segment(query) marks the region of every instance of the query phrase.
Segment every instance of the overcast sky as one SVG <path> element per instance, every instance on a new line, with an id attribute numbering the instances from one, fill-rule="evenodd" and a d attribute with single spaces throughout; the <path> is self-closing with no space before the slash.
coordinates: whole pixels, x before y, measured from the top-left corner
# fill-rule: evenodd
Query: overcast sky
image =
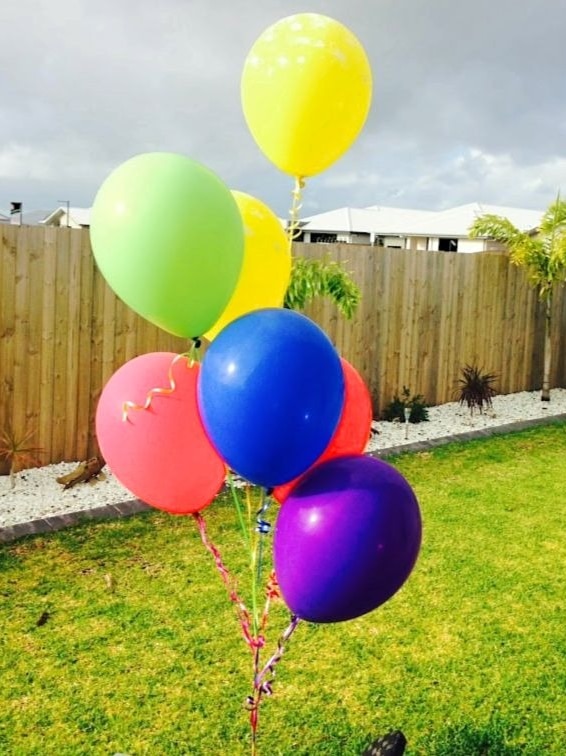
<path id="1" fill-rule="evenodd" d="M 289 209 L 292 180 L 267 162 L 247 130 L 240 104 L 240 75 L 249 48 L 266 27 L 292 13 L 313 11 L 332 16 L 356 33 L 369 55 L 374 79 L 373 105 L 366 126 L 355 144 L 333 167 L 308 182 L 302 212 L 303 216 L 343 206 L 382 205 L 438 209 L 472 201 L 537 209 L 545 208 L 561 188 L 566 189 L 566 1 L 562 0 L 332 0 L 297 3 L 285 0 L 20 0 L 2 4 L 0 58 L 0 212 L 7 212 L 11 201 L 23 201 L 25 210 L 54 208 L 64 199 L 76 206 L 91 206 L 98 187 L 111 170 L 135 154 L 156 150 L 181 152 L 213 169 L 230 187 L 258 196 L 283 217 Z"/>

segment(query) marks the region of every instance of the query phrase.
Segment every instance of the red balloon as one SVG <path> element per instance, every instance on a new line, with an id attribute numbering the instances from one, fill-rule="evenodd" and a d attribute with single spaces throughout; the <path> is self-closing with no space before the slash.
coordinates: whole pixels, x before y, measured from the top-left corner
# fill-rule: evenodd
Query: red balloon
<path id="1" fill-rule="evenodd" d="M 223 484 L 226 467 L 207 437 L 198 412 L 196 390 L 199 364 L 191 364 L 184 356 L 175 361 L 176 354 L 162 352 L 142 355 L 126 363 L 110 378 L 101 395 L 96 414 L 96 431 L 102 455 L 119 481 L 137 497 L 156 508 L 175 514 L 187 514 L 199 511 L 211 502 Z M 129 403 L 144 407 L 149 396 L 151 400 L 148 409 L 137 409 L 124 404 Z M 165 389 L 162 393 L 151 389 Z"/>
<path id="2" fill-rule="evenodd" d="M 336 457 L 363 453 L 369 438 L 373 416 L 372 404 L 369 392 L 362 378 L 356 369 L 345 359 L 341 358 L 345 384 L 345 395 L 342 415 L 333 437 L 324 452 L 308 470 L 311 470 L 322 462 Z M 308 471 L 302 475 L 289 482 L 274 488 L 273 495 L 278 502 L 283 503 L 292 490 Z"/>

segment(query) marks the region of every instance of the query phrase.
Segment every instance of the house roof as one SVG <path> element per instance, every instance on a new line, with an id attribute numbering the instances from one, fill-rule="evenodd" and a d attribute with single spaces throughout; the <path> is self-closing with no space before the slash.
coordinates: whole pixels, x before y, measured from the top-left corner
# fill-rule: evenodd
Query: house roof
<path id="1" fill-rule="evenodd" d="M 470 203 L 431 214 L 428 218 L 415 219 L 412 223 L 407 224 L 403 231 L 405 235 L 412 236 L 443 237 L 468 237 L 470 225 L 481 215 L 490 214 L 506 217 L 523 232 L 537 228 L 542 216 L 542 212 L 533 210 L 476 203 Z"/>
<path id="2" fill-rule="evenodd" d="M 537 228 L 542 215 L 541 211 L 476 203 L 471 203 L 440 211 L 432 211 L 375 206 L 360 208 L 345 207 L 305 218 L 301 223 L 303 231 L 335 233 L 370 233 L 384 235 L 442 237 L 468 237 L 470 227 L 476 218 L 484 214 L 492 214 L 506 217 L 521 230 L 531 230 Z"/>
<path id="3" fill-rule="evenodd" d="M 49 212 L 48 210 L 32 210 L 30 211 L 24 211 L 21 217 L 21 225 L 37 225 L 43 222 L 43 220 Z M 16 212 L 10 221 L 19 225 L 20 223 L 20 213 Z M 15 217 L 18 220 L 14 220 Z"/>
<path id="4" fill-rule="evenodd" d="M 90 226 L 90 218 L 91 208 L 69 207 L 69 219 L 79 226 Z M 45 217 L 42 222 L 46 225 L 50 225 L 59 220 L 64 215 L 68 212 L 66 206 L 60 206 Z"/>
<path id="5" fill-rule="evenodd" d="M 301 223 L 302 229 L 308 231 L 319 231 L 332 233 L 347 232 L 361 233 L 396 234 L 402 233 L 406 225 L 435 214 L 431 211 L 417 210 L 379 206 L 372 206 L 365 208 L 357 208 L 345 207 L 305 218 Z"/>

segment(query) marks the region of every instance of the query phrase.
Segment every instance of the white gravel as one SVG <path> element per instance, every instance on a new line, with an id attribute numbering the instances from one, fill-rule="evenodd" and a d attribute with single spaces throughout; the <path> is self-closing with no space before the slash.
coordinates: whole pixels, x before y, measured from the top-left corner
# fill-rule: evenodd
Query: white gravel
<path id="1" fill-rule="evenodd" d="M 106 466 L 100 479 L 87 484 L 81 483 L 65 491 L 55 479 L 76 468 L 77 462 L 66 462 L 27 470 L 17 473 L 15 487 L 11 489 L 9 476 L 0 476 L 0 527 L 5 527 L 45 517 L 81 511 L 100 506 L 119 503 L 135 498 L 131 493 L 121 486 Z M 552 389 L 550 403 L 540 402 L 540 392 L 525 392 L 494 397 L 492 410 L 482 415 L 476 413 L 472 418 L 468 409 L 455 402 L 429 408 L 429 421 L 417 424 L 374 422 L 372 436 L 366 451 L 371 451 L 408 444 L 504 424 L 566 413 L 566 389 Z"/>
<path id="2" fill-rule="evenodd" d="M 559 388 L 551 390 L 551 402 L 540 401 L 540 391 L 494 396 L 492 404 L 492 408 L 481 414 L 476 411 L 472 417 L 468 408 L 455 402 L 429 408 L 429 421 L 417 424 L 391 423 L 382 421 L 373 423 L 373 434 L 366 451 L 371 451 L 439 438 L 501 425 L 566 413 L 566 389 Z"/>

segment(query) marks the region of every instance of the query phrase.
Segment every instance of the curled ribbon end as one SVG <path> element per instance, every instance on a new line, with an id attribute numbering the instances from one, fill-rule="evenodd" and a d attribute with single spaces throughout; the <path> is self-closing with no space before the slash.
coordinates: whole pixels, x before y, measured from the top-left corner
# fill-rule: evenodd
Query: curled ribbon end
<path id="1" fill-rule="evenodd" d="M 144 405 L 139 405 L 131 401 L 125 401 L 122 406 L 122 421 L 125 422 L 128 420 L 128 410 L 149 410 L 153 400 L 157 396 L 167 396 L 173 393 L 176 389 L 176 383 L 173 374 L 173 366 L 181 359 L 186 359 L 189 368 L 195 363 L 191 363 L 190 358 L 185 354 L 179 354 L 174 357 L 169 367 L 168 376 L 169 386 L 165 388 L 161 387 L 152 388 L 148 391 Z"/>
<path id="2" fill-rule="evenodd" d="M 132 402 L 126 401 L 125 401 L 122 406 L 122 422 L 126 423 L 129 419 L 128 415 L 128 411 L 131 406 L 136 406 L 131 403 Z"/>

